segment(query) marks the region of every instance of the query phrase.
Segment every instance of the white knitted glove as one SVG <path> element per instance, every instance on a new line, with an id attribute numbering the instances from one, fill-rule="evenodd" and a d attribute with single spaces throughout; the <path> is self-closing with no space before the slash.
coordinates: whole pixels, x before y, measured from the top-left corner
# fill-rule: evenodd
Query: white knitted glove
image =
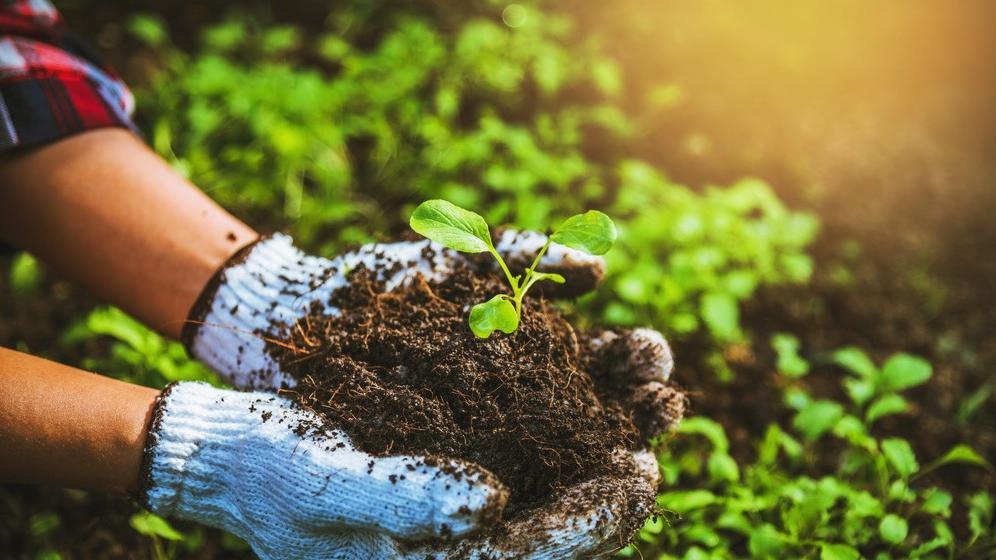
<path id="1" fill-rule="evenodd" d="M 476 466 L 456 461 L 406 456 L 374 457 L 355 449 L 345 434 L 322 430 L 316 416 L 271 393 L 246 393 L 217 389 L 203 383 L 178 383 L 167 388 L 157 405 L 147 443 L 143 495 L 149 509 L 158 514 L 188 519 L 227 530 L 247 541 L 261 558 L 368 558 L 356 551 L 399 549 L 394 540 L 463 535 L 499 515 L 507 499 L 507 492 L 491 473 Z"/>
<path id="2" fill-rule="evenodd" d="M 428 241 L 368 245 L 330 260 L 305 255 L 293 246 L 289 237 L 278 235 L 259 242 L 220 272 L 193 312 L 183 338 L 192 352 L 236 386 L 270 390 L 295 383 L 266 352 L 263 337 L 278 325 L 293 324 L 316 305 L 329 315 L 339 311 L 327 304 L 333 291 L 348 284 L 348 273 L 361 264 L 372 270 L 390 271 L 383 279 L 390 290 L 421 274 L 430 280 L 442 280 L 466 256 Z M 621 547 L 635 528 L 625 524 L 626 520 L 646 518 L 650 505 L 633 498 L 650 494 L 660 478 L 653 454 L 620 450 L 619 459 L 629 465 L 630 476 L 596 479 L 567 489 L 548 505 L 481 538 L 463 539 L 452 546 L 400 549 L 392 536 L 370 531 L 365 539 L 352 539 L 342 558 L 406 557 L 419 558 L 569 558 L 605 554 Z M 670 349 L 661 334 L 644 328 L 622 334 L 606 333 L 590 342 L 597 359 L 592 372 L 597 384 L 614 389 L 610 398 L 633 413 L 638 427 L 648 436 L 674 425 L 683 412 L 684 399 L 665 386 L 673 365 Z M 565 287 L 583 292 L 593 288 L 604 274 L 604 260 L 553 243 L 540 263 L 539 270 L 559 272 L 568 279 Z M 547 238 L 539 233 L 505 231 L 495 245 L 512 268 L 526 266 Z"/>

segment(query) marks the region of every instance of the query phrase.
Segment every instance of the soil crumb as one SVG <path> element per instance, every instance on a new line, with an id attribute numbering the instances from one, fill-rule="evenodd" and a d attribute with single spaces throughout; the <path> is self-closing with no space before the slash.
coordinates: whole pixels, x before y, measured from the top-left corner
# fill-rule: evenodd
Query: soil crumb
<path id="1" fill-rule="evenodd" d="M 404 287 L 388 293 L 370 270 L 360 267 L 351 272 L 351 285 L 335 292 L 330 302 L 342 312 L 330 317 L 317 310 L 286 328 L 268 350 L 298 384 L 282 392 L 316 413 L 332 427 L 343 429 L 360 449 L 375 455 L 408 454 L 453 457 L 477 463 L 494 473 L 511 491 L 504 519 L 549 502 L 558 491 L 621 469 L 617 450 L 638 448 L 642 437 L 632 418 L 609 396 L 612 388 L 600 387 L 586 369 L 599 363 L 590 356 L 586 335 L 577 333 L 558 311 L 542 299 L 526 299 L 520 329 L 511 335 L 496 333 L 489 339 L 476 339 L 466 323 L 471 306 L 505 290 L 501 278 L 466 267 L 458 269 L 445 282 L 428 283 L 420 276 Z M 643 500 L 653 501 L 653 491 Z"/>

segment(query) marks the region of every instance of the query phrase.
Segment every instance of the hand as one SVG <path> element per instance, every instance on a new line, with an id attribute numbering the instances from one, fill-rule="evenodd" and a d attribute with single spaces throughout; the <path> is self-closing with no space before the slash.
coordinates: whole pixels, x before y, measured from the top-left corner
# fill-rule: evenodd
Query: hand
<path id="1" fill-rule="evenodd" d="M 166 389 L 155 409 L 149 434 L 144 469 L 143 496 L 149 509 L 161 515 L 184 518 L 225 529 L 246 540 L 261 558 L 367 558 L 371 549 L 400 551 L 396 539 L 412 540 L 463 535 L 500 515 L 509 494 L 489 471 L 462 462 L 414 456 L 374 457 L 355 449 L 343 433 L 323 429 L 318 417 L 271 393 L 247 393 L 217 389 L 201 383 L 177 383 Z"/>
<path id="2" fill-rule="evenodd" d="M 196 308 L 184 340 L 195 354 L 236 385 L 268 389 L 295 384 L 266 353 L 263 337 L 280 326 L 294 323 L 316 305 L 329 315 L 339 311 L 327 304 L 333 291 L 348 284 L 348 272 L 363 263 L 368 269 L 392 271 L 383 281 L 390 290 L 421 274 L 431 281 L 443 280 L 458 263 L 466 263 L 468 257 L 427 241 L 369 245 L 331 260 L 307 256 L 293 247 L 286 236 L 277 236 L 261 242 L 227 267 Z M 652 452 L 620 449 L 616 456 L 629 476 L 595 479 L 565 490 L 548 505 L 504 526 L 492 536 L 468 539 L 438 549 L 417 549 L 416 557 L 446 557 L 559 558 L 599 554 L 621 547 L 636 528 L 625 521 L 644 518 L 651 512 L 653 491 L 660 475 Z M 644 328 L 624 333 L 603 333 L 589 341 L 593 358 L 589 368 L 600 390 L 600 397 L 634 413 L 634 419 L 646 439 L 673 425 L 683 415 L 684 397 L 666 385 L 673 363 L 670 350 L 661 334 Z M 569 279 L 566 285 L 576 293 L 593 288 L 605 273 L 603 260 L 554 244 L 540 263 L 540 270 L 559 272 Z M 512 268 L 524 268 L 547 239 L 539 233 L 505 231 L 495 245 Z M 371 537 L 360 557 L 380 556 L 394 545 L 390 538 Z"/>

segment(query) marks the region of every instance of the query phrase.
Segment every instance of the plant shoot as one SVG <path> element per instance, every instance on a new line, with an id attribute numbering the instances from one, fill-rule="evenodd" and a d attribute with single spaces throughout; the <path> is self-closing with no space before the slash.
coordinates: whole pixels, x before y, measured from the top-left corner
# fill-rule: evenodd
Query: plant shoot
<path id="1" fill-rule="evenodd" d="M 431 240 L 457 251 L 471 253 L 489 252 L 497 261 L 511 288 L 511 294 L 498 294 L 489 300 L 473 306 L 469 318 L 470 329 L 480 338 L 488 338 L 496 329 L 509 334 L 517 330 L 521 318 L 523 297 L 535 283 L 545 280 L 563 284 L 566 280 L 560 274 L 537 271 L 537 266 L 553 242 L 594 255 L 601 255 L 610 250 L 617 236 L 615 225 L 609 217 L 601 212 L 592 210 L 568 218 L 550 234 L 528 268 L 521 274 L 513 275 L 502 257 L 494 246 L 488 225 L 482 216 L 443 200 L 427 200 L 417 207 L 410 218 L 410 226 L 416 232 Z"/>

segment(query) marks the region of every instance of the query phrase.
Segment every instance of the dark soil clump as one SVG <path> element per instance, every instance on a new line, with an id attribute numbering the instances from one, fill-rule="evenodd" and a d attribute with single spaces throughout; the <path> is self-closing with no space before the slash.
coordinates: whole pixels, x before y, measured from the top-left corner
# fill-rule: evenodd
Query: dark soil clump
<path id="1" fill-rule="evenodd" d="M 541 299 L 527 300 L 519 330 L 511 335 L 494 334 L 490 339 L 477 339 L 466 324 L 470 307 L 504 290 L 499 278 L 468 269 L 457 270 L 445 283 L 429 283 L 419 276 L 406 287 L 388 293 L 370 270 L 359 268 L 352 273 L 350 286 L 336 291 L 331 302 L 343 312 L 332 318 L 317 312 L 288 327 L 280 343 L 270 343 L 270 350 L 285 371 L 297 378 L 298 386 L 285 391 L 306 408 L 316 411 L 330 426 L 343 429 L 363 451 L 377 455 L 408 454 L 453 457 L 477 463 L 493 472 L 511 491 L 505 518 L 549 501 L 557 490 L 619 469 L 619 461 L 610 460 L 618 448 L 635 449 L 642 437 L 630 417 L 611 399 L 601 399 L 605 392 L 585 369 L 591 362 L 584 335 L 578 335 L 558 311 Z"/>

